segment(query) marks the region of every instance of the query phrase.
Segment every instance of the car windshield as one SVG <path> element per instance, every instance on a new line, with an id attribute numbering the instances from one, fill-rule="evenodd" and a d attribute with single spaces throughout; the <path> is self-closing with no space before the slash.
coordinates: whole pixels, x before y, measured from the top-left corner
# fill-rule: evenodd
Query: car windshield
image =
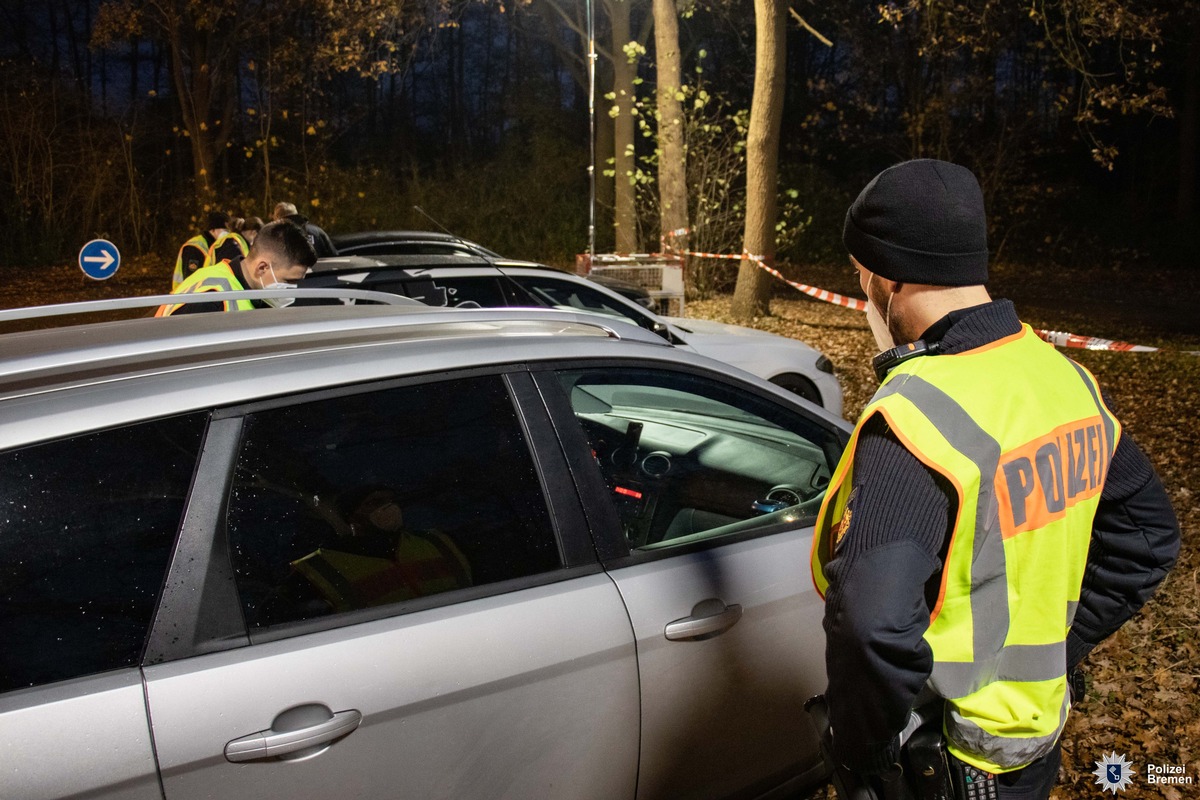
<path id="1" fill-rule="evenodd" d="M 608 412 L 635 411 L 640 414 L 671 416 L 684 414 L 751 424 L 765 428 L 769 424 L 761 417 L 720 401 L 700 395 L 663 386 L 643 386 L 633 387 L 619 384 L 599 383 L 578 383 L 574 391 L 586 393 L 595 403 L 595 408 L 604 408 Z M 780 431 L 778 426 L 773 425 L 768 426 Z"/>
<path id="2" fill-rule="evenodd" d="M 512 276 L 515 281 L 535 298 L 540 303 L 555 309 L 598 314 L 632 323 L 649 330 L 655 330 L 654 319 L 635 311 L 603 293 L 570 281 L 530 276 Z"/>

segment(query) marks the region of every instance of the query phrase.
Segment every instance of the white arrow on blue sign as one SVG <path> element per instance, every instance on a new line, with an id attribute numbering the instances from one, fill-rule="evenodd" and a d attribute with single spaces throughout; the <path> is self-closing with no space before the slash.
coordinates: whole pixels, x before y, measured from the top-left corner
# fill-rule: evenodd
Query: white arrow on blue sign
<path id="1" fill-rule="evenodd" d="M 90 278 L 97 280 L 104 280 L 111 277 L 118 269 L 120 262 L 120 256 L 119 251 L 113 243 L 104 239 L 93 239 L 83 246 L 79 254 L 78 263 L 83 272 Z"/>

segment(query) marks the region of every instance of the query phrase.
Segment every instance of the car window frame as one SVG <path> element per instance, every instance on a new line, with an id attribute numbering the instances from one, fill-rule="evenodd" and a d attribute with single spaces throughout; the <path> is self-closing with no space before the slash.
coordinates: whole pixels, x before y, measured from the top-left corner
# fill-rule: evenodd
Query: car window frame
<path id="1" fill-rule="evenodd" d="M 581 283 L 565 279 L 555 274 L 545 274 L 552 271 L 535 272 L 531 270 L 521 271 L 509 268 L 501 270 L 505 277 L 512 281 L 517 291 L 530 299 L 530 303 L 539 307 L 546 307 L 544 303 L 537 300 L 528 289 L 521 285 L 520 279 L 542 279 L 569 285 L 576 291 L 593 291 L 603 297 L 609 304 L 617 306 L 625 312 L 626 321 L 663 337 L 662 327 L 667 325 L 666 321 L 654 316 L 646 309 L 609 290 L 580 278 Z M 582 309 L 575 309 L 580 313 L 593 313 L 603 318 L 616 319 L 616 317 Z"/>
<path id="2" fill-rule="evenodd" d="M 234 405 L 213 410 L 162 592 L 151 625 L 142 665 L 156 664 L 310 634 L 504 594 L 603 571 L 550 415 L 526 364 L 517 363 L 419 374 L 307 391 Z M 502 381 L 525 439 L 540 489 L 547 504 L 547 516 L 562 567 L 533 575 L 459 589 L 395 604 L 379 606 L 288 623 L 261 630 L 248 629 L 236 583 L 226 522 L 229 497 L 242 444 L 245 420 L 252 414 L 310 402 L 448 381 L 493 376 Z"/>
<path id="3" fill-rule="evenodd" d="M 584 369 L 646 369 L 690 375 L 749 392 L 761 400 L 784 408 L 827 432 L 843 451 L 850 437 L 844 430 L 786 398 L 781 397 L 752 384 L 734 381 L 721 374 L 683 363 L 635 359 L 596 359 L 567 361 L 537 366 L 531 370 L 558 430 L 572 476 L 584 505 L 600 559 L 606 570 L 689 554 L 798 529 L 813 528 L 815 516 L 801 518 L 800 523 L 783 521 L 715 537 L 699 538 L 643 549 L 632 548 L 621 531 L 621 524 L 616 507 L 609 499 L 609 491 L 591 453 L 591 446 L 577 420 L 569 398 L 557 379 L 557 372 Z M 825 452 L 831 475 L 838 461 L 833 453 Z"/>

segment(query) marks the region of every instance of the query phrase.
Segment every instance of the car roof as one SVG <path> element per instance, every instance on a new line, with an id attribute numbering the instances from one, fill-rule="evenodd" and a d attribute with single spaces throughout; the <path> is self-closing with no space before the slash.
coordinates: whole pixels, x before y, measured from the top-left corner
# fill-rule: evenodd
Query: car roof
<path id="1" fill-rule="evenodd" d="M 331 240 L 337 250 L 375 244 L 432 242 L 458 244 L 486 255 L 496 255 L 493 251 L 475 242 L 448 233 L 422 230 L 385 230 L 381 231 L 364 231 L 332 235 Z"/>
<path id="2" fill-rule="evenodd" d="M 385 230 L 383 231 L 367 231 L 333 234 L 330 238 L 336 243 L 357 244 L 395 241 L 399 240 L 410 241 L 448 241 L 470 243 L 448 233 L 420 230 Z"/>
<path id="3" fill-rule="evenodd" d="M 418 255 L 414 254 L 357 256 L 357 255 L 320 258 L 310 269 L 309 274 L 316 275 L 343 272 L 354 272 L 384 268 L 392 268 L 417 271 L 444 268 L 478 267 L 483 268 L 522 268 L 554 271 L 564 274 L 571 274 L 537 262 L 493 258 L 463 253 L 451 254 Z"/>
<path id="4" fill-rule="evenodd" d="M 515 362 L 627 356 L 637 352 L 655 359 L 684 356 L 653 334 L 631 325 L 586 314 L 536 309 L 446 309 L 415 305 L 393 306 L 334 305 L 123 320 L 0 335 L 0 447 L 8 447 L 163 416 L 364 381 Z"/>

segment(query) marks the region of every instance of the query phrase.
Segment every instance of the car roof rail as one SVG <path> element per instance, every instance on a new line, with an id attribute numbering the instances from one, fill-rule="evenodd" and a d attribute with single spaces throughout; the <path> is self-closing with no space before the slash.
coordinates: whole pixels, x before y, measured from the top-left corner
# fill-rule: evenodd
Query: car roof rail
<path id="1" fill-rule="evenodd" d="M 269 289 L 148 295 L 15 308 L 0 310 L 0 323 L 48 317 L 54 317 L 181 304 L 216 303 L 243 300 L 259 300 L 290 297 L 296 299 L 337 299 L 348 305 L 361 301 L 400 306 L 425 306 L 417 300 L 385 292 L 337 287 L 318 288 Z"/>

